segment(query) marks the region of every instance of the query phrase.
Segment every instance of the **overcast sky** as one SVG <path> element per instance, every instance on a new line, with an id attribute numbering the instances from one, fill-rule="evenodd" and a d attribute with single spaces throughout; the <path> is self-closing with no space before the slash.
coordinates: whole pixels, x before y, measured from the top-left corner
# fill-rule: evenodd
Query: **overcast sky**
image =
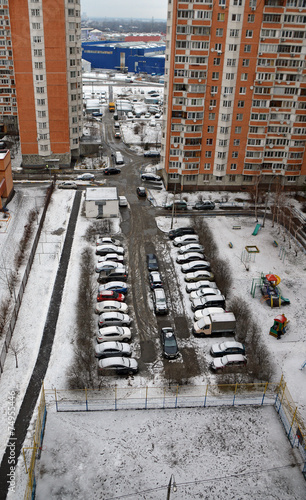
<path id="1" fill-rule="evenodd" d="M 104 0 L 81 0 L 81 9 L 82 13 L 86 13 L 88 17 L 105 17 L 138 18 L 145 18 L 166 19 L 167 0 L 114 0 L 110 1 Z"/>

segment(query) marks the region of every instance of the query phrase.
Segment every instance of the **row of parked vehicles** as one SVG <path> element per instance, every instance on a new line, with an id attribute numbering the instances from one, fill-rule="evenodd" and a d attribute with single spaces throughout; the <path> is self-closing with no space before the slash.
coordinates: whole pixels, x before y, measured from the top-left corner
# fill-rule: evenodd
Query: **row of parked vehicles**
<path id="1" fill-rule="evenodd" d="M 186 290 L 189 295 L 191 303 L 191 308 L 194 314 L 193 332 L 195 336 L 228 335 L 235 335 L 236 325 L 236 320 L 234 314 L 225 310 L 225 299 L 215 282 L 211 267 L 204 254 L 204 248 L 199 242 L 199 238 L 192 227 L 185 227 L 169 231 L 169 236 L 173 243 L 178 249 L 178 254 L 175 262 L 181 265 L 181 271 L 185 274 Z M 234 341 L 213 345 L 210 352 L 214 358 L 211 363 L 211 367 L 215 372 L 229 366 L 237 366 L 246 364 L 245 349 L 244 344 Z"/>
<path id="2" fill-rule="evenodd" d="M 95 347 L 95 355 L 98 359 L 98 369 L 100 373 L 105 374 L 112 374 L 111 373 L 131 375 L 138 372 L 138 364 L 137 360 L 131 357 L 132 352 L 131 347 L 127 342 L 131 341 L 132 335 L 130 327 L 132 319 L 129 315 L 129 308 L 126 302 L 126 296 L 128 292 L 128 287 L 127 282 L 128 273 L 124 258 L 125 251 L 119 240 L 111 237 L 99 237 L 96 243 L 96 254 L 98 258 L 95 270 L 98 275 L 98 281 L 99 285 L 98 290 L 95 311 L 99 316 L 98 323 L 99 328 L 96 334 L 97 343 Z"/>
<path id="3" fill-rule="evenodd" d="M 155 254 L 147 254 L 147 266 L 149 273 L 149 282 L 154 306 L 155 314 L 168 314 L 168 308 L 167 301 L 162 278 L 159 269 L 157 258 Z M 179 355 L 179 351 L 177 342 L 173 327 L 170 325 L 162 328 L 160 333 L 163 356 L 167 359 L 175 359 Z"/>

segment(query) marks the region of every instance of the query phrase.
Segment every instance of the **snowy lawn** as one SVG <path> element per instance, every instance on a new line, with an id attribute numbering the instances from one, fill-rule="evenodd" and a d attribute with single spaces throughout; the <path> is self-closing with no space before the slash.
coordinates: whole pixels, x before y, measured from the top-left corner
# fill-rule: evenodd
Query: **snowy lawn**
<path id="1" fill-rule="evenodd" d="M 173 473 L 178 492 L 170 494 L 172 499 L 194 498 L 227 500 L 233 498 L 296 500 L 305 498 L 305 482 L 300 472 L 300 467 L 295 465 L 300 462 L 300 457 L 290 446 L 284 434 L 276 413 L 271 407 L 259 408 L 225 408 L 104 412 L 100 413 L 55 413 L 53 409 L 49 410 L 42 454 L 39 462 L 37 499 L 62 498 L 66 500 L 90 498 L 108 500 L 119 498 L 162 500 L 166 498 L 168 482 Z"/>

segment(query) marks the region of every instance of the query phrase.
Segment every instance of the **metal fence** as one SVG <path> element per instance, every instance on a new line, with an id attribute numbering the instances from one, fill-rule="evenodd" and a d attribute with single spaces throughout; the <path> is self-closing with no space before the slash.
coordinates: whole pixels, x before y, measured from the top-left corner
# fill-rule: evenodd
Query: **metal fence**
<path id="1" fill-rule="evenodd" d="M 23 454 L 25 465 L 26 472 L 28 475 L 28 479 L 24 496 L 24 500 L 29 500 L 35 498 L 36 481 L 35 472 L 35 468 L 36 460 L 40 457 L 42 446 L 44 432 L 47 412 L 46 407 L 46 402 L 45 397 L 44 386 L 42 386 L 39 404 L 38 405 L 38 411 L 34 434 L 32 443 L 30 447 L 23 448 Z M 29 462 L 29 465 L 26 463 Z"/>
<path id="2" fill-rule="evenodd" d="M 21 283 L 19 289 L 18 294 L 15 298 L 15 304 L 11 314 L 11 318 L 7 328 L 4 343 L 1 350 L 0 355 L 0 375 L 2 374 L 5 361 L 14 329 L 16 323 L 24 292 L 28 279 L 41 233 L 45 218 L 47 210 L 51 197 L 54 187 L 52 182 L 49 188 L 46 195 L 45 202 L 42 214 L 38 226 L 36 235 L 33 242 L 31 250 Z"/>

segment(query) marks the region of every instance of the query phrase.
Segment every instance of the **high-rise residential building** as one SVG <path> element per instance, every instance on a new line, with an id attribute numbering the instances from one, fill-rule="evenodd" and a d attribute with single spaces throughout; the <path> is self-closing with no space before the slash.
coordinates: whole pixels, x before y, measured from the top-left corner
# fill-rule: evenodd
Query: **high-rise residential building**
<path id="1" fill-rule="evenodd" d="M 176 185 L 178 190 L 197 190 L 209 185 L 224 188 L 246 187 L 260 181 L 268 183 L 277 177 L 285 188 L 306 185 L 306 65 L 306 0 L 191 0 L 184 2 L 168 0 L 168 11 L 166 47 L 164 115 L 162 150 L 166 182 L 170 190 Z"/>
<path id="2" fill-rule="evenodd" d="M 73 156 L 79 156 L 79 140 L 82 134 L 82 112 L 81 37 L 81 23 L 80 0 L 8 0 L 0 2 L 0 120 L 4 131 L 17 119 L 21 145 L 23 166 L 69 166 Z"/>

